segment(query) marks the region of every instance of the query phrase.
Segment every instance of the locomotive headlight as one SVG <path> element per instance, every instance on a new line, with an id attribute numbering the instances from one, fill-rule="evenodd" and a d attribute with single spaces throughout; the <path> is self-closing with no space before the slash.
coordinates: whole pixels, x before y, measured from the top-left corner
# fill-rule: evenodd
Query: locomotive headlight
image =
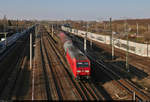
<path id="1" fill-rule="evenodd" d="M 85 72 L 89 72 L 89 70 L 85 70 Z"/>
<path id="2" fill-rule="evenodd" d="M 77 72 L 82 72 L 79 70 L 77 70 Z"/>

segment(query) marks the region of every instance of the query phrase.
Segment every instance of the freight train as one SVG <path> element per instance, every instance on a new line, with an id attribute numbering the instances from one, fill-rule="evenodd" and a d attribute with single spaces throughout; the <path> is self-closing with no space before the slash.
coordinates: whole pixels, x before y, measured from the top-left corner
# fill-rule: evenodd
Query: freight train
<path id="1" fill-rule="evenodd" d="M 63 47 L 65 51 L 65 56 L 71 69 L 72 73 L 75 78 L 75 79 L 79 79 L 83 78 L 82 79 L 84 78 L 89 79 L 90 77 L 91 72 L 90 61 L 80 50 L 73 45 L 72 40 L 68 37 L 67 36 L 65 33 L 61 32 L 58 35 L 60 39 L 62 44 L 63 44 Z"/>

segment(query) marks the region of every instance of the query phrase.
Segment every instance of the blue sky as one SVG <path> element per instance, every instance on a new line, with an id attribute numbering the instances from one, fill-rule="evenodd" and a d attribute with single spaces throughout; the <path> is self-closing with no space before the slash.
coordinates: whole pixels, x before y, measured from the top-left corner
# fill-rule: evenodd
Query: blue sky
<path id="1" fill-rule="evenodd" d="M 62 20 L 66 19 L 81 20 L 98 20 L 111 17 L 114 19 L 118 19 L 122 17 L 131 18 L 150 18 L 150 12 L 149 14 L 150 6 L 150 0 L 0 0 L 0 18 L 3 18 L 3 15 L 6 14 L 9 19 L 30 19 L 49 20 Z"/>

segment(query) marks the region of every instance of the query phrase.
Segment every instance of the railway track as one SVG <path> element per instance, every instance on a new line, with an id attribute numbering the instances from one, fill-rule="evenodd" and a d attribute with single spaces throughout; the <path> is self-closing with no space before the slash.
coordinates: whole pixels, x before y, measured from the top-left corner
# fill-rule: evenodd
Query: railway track
<path id="1" fill-rule="evenodd" d="M 93 54 L 89 55 L 87 54 L 88 57 L 95 62 L 100 66 L 102 66 L 98 68 L 103 68 L 104 71 L 105 69 L 105 71 L 110 78 L 114 77 L 113 78 L 112 80 L 115 79 L 121 79 L 119 80 L 115 80 L 118 84 L 116 85 L 120 85 L 122 88 L 127 90 L 129 94 L 130 93 L 132 96 L 135 91 L 136 96 L 135 94 L 135 99 L 138 100 L 142 101 L 143 100 L 149 100 L 150 99 L 149 96 L 146 95 L 146 94 L 139 90 L 139 88 L 135 87 L 135 85 L 128 80 L 124 79 L 122 79 L 120 75 L 117 74 L 109 68 L 105 64 L 102 60 L 95 60 L 96 56 L 94 58 Z M 81 40 L 80 43 L 82 43 Z M 83 52 L 83 49 L 82 50 Z"/>
<path id="2" fill-rule="evenodd" d="M 143 79 L 147 79 L 148 81 L 149 77 L 148 79 L 148 74 L 146 73 L 142 70 L 138 69 L 135 67 L 131 65 L 130 66 L 130 72 L 127 72 L 126 68 L 125 70 L 125 62 L 121 61 L 122 62 L 118 61 L 120 62 L 114 60 L 113 62 L 110 58 L 110 60 L 107 60 L 107 56 L 104 55 L 100 53 L 99 56 L 98 60 L 99 59 L 101 59 L 106 66 L 108 67 L 123 78 L 125 78 L 123 79 L 127 81 L 133 86 L 137 88 L 135 89 L 139 89 L 138 90 L 143 92 L 143 93 L 147 94 L 148 97 L 149 95 L 149 93 L 144 86 L 139 84 L 135 82 L 133 78 L 136 78 L 140 80 Z M 96 56 L 95 57 L 96 59 Z M 144 70 L 144 67 L 143 68 Z M 148 85 L 148 82 L 147 83 Z"/>
<path id="3" fill-rule="evenodd" d="M 76 83 L 77 84 L 73 86 L 79 85 L 78 86 L 80 87 L 80 91 L 82 89 L 82 93 L 83 91 L 85 95 L 84 96 L 86 97 L 81 97 L 87 100 L 91 99 L 96 100 L 105 100 L 106 98 L 102 95 L 100 93 L 95 87 L 93 84 L 93 88 L 91 84 L 91 83 L 76 82 L 74 79 L 73 80 L 71 76 L 73 75 L 70 75 L 70 73 L 66 67 L 64 67 L 65 69 L 66 70 L 62 72 L 68 72 L 67 75 L 68 73 L 70 77 L 74 84 Z M 57 41 L 54 41 L 52 45 L 51 43 L 51 46 L 54 46 L 53 48 L 54 52 L 55 50 L 58 57 L 62 56 L 58 54 L 60 54 L 62 53 L 58 51 L 60 50 L 56 49 L 58 48 L 53 45 L 56 45 L 54 43 Z M 51 39 L 48 41 L 53 41 L 53 38 L 49 35 Z M 63 66 L 66 64 L 62 64 Z M 58 59 L 63 59 L 61 58 L 60 58 Z M 81 92 L 81 91 L 79 92 L 80 94 Z M 63 62 L 62 60 L 61 62 Z M 79 87 L 78 90 L 79 91 Z"/>
<path id="4" fill-rule="evenodd" d="M 141 70 L 143 70 L 150 75 L 150 68 L 149 70 L 150 65 L 146 63 L 149 63 L 150 61 L 150 59 L 145 57 L 143 57 L 133 54 L 129 53 L 129 57 L 130 55 L 129 59 L 129 61 L 130 59 L 129 64 L 134 66 Z M 122 58 L 120 59 L 125 59 L 126 57 L 125 51 L 124 53 L 123 51 L 119 49 L 115 49 L 115 54 L 116 56 Z M 102 47 L 104 50 L 107 50 L 107 52 L 111 53 L 111 47 L 109 46 L 103 45 L 105 44 L 100 44 L 96 42 L 94 42 L 97 46 L 98 44 L 98 48 Z M 138 70 L 134 69 L 134 71 L 139 73 Z"/>
<path id="5" fill-rule="evenodd" d="M 32 80 L 36 80 L 31 83 L 35 86 L 33 88 L 33 92 L 34 92 L 32 97 L 34 98 L 32 99 L 38 100 L 47 99 L 46 83 L 46 81 L 45 76 L 48 76 L 44 74 L 47 74 L 45 73 L 44 72 L 44 66 L 45 68 L 44 64 L 45 65 L 43 57 L 44 52 L 42 55 L 41 37 L 41 34 L 38 34 L 35 41 L 36 46 L 35 49 L 36 53 L 35 51 L 35 61 L 34 68 L 33 70 L 35 75 L 33 76 Z"/>
<path id="6" fill-rule="evenodd" d="M 115 80 L 118 84 L 119 82 L 119 84 L 122 88 L 127 90 L 131 95 L 132 97 L 134 92 L 135 92 L 136 96 L 135 94 L 136 99 L 140 101 L 147 100 L 150 98 L 145 94 L 142 92 L 138 90 L 140 89 L 138 89 L 132 84 L 128 81 L 123 79 L 118 75 L 114 72 L 105 66 L 102 62 L 96 61 L 96 63 L 98 63 L 101 67 L 102 65 L 101 69 L 102 67 L 106 70 L 110 72 L 106 74 L 109 75 L 110 78 L 117 79 L 121 79 L 119 80 Z M 116 77 L 118 78 L 115 78 Z"/>
<path id="7" fill-rule="evenodd" d="M 114 64 L 104 63 L 106 62 L 102 60 L 98 60 L 96 61 L 104 65 L 107 69 L 109 71 L 114 74 L 114 76 L 118 77 L 115 79 L 121 79 L 119 80 L 121 84 L 122 83 L 126 88 L 127 90 L 128 88 L 128 92 L 132 94 L 130 95 L 132 95 L 134 91 L 136 95 L 135 97 L 137 97 L 137 99 L 145 100 L 149 100 L 150 99 L 150 95 L 149 97 L 148 95 L 144 93 L 146 91 L 142 92 L 144 91 L 140 89 L 139 86 L 136 86 L 135 83 L 133 83 L 127 75 L 129 75 L 125 70 L 122 70 L 121 74 L 119 70 L 123 69 L 122 68 Z M 146 75 L 144 73 L 137 71 L 136 71 L 138 75 L 136 76 L 143 77 Z M 123 73 L 127 73 L 124 77 L 128 77 L 124 79 L 123 80 L 122 76 Z M 102 55 L 100 56 L 104 59 L 107 59 L 103 57 L 106 57 Z M 89 56 L 94 56 L 92 57 L 96 58 L 96 56 L 91 55 Z"/>
<path id="8" fill-rule="evenodd" d="M 64 87 L 67 86 L 68 86 L 66 81 L 68 81 L 64 78 L 67 78 L 66 75 L 65 76 L 63 72 L 62 74 L 62 70 L 63 68 L 60 62 L 60 59 L 59 61 L 57 57 L 57 61 L 56 58 L 54 62 L 53 60 L 52 67 L 56 69 L 51 69 L 54 71 L 52 72 L 56 74 L 53 76 L 56 76 L 55 80 L 58 82 L 54 84 L 59 85 L 57 89 L 59 89 L 59 92 L 58 93 L 62 95 L 63 92 L 64 96 L 59 97 L 59 99 L 66 99 L 70 96 L 66 97 L 68 95 L 64 95 L 68 93 L 65 93 L 62 89 L 62 88 L 67 89 L 70 89 L 71 91 L 71 89 L 67 87 L 67 88 Z M 47 55 L 52 56 L 56 56 L 56 53 L 55 52 L 51 53 L 53 52 L 49 52 L 49 54 Z M 46 50 L 48 51 L 55 51 L 51 48 L 53 47 L 49 47 L 47 48 L 52 50 Z M 61 77 L 63 77 L 63 80 L 64 82 L 62 82 Z M 52 57 L 49 57 L 51 60 L 52 62 Z M 47 42 L 47 45 L 49 43 L 50 44 L 50 42 Z M 58 72 L 59 74 L 61 76 L 58 76 Z M 49 41 L 48 38 L 47 41 Z M 50 46 L 52 45 L 48 45 Z M 76 89 L 75 87 L 74 89 Z M 65 85 L 64 84 L 65 82 Z"/>
<path id="9" fill-rule="evenodd" d="M 26 43 L 23 47 L 22 43 L 23 45 L 23 42 L 15 45 L 18 47 L 16 47 L 16 51 L 18 49 L 22 49 L 21 51 L 23 52 L 18 55 L 20 56 L 14 56 L 15 60 L 12 61 L 10 65 L 9 63 L 8 65 L 9 59 L 7 63 L 6 59 L 7 60 L 6 58 L 3 63 L 2 61 L 1 63 L 1 67 L 2 65 L 1 70 L 0 89 L 0 99 L 10 99 L 12 98 L 13 90 L 17 82 L 18 77 L 19 78 L 21 70 L 21 66 L 22 67 L 25 60 L 26 46 L 25 48 Z M 12 52 L 12 54 L 16 53 L 16 52 L 20 52 L 18 51 L 14 52 Z M 7 56 L 8 59 L 11 55 L 12 58 L 11 53 L 10 56 L 8 54 L 8 58 Z M 27 39 L 26 44 L 28 41 Z"/>
<path id="10" fill-rule="evenodd" d="M 21 64 L 20 62 L 20 66 L 17 67 L 21 69 L 20 70 L 16 77 L 17 79 L 16 78 L 16 83 L 15 83 L 12 91 L 11 92 L 11 100 L 18 100 L 25 99 L 25 97 L 28 95 L 24 94 L 29 90 L 27 87 L 28 85 L 29 87 L 30 81 L 29 82 L 30 78 L 29 61 L 28 62 L 29 55 L 29 50 L 28 52 L 29 46 L 29 37 L 26 44 L 23 45 L 25 45 L 24 48 L 25 49 L 24 52 L 25 53 L 23 59 L 21 60 L 23 60 Z M 29 95 L 28 97 L 27 99 L 29 99 Z"/>
<path id="11" fill-rule="evenodd" d="M 1 61 L 5 58 L 6 58 L 9 53 L 14 49 L 15 45 L 14 43 L 13 45 L 8 48 L 7 47 L 7 51 L 6 49 L 1 55 L 0 53 L 0 61 Z"/>
<path id="12" fill-rule="evenodd" d="M 48 75 L 46 67 L 46 63 L 44 59 L 45 59 L 44 56 L 45 45 L 44 47 L 43 45 L 43 41 L 41 38 L 40 46 L 41 44 L 40 50 L 42 58 L 41 57 L 42 63 L 43 74 L 45 79 L 45 80 L 46 94 L 47 92 L 46 96 L 47 94 L 47 99 L 50 100 L 51 100 L 50 90 L 50 86 L 49 82 Z"/>

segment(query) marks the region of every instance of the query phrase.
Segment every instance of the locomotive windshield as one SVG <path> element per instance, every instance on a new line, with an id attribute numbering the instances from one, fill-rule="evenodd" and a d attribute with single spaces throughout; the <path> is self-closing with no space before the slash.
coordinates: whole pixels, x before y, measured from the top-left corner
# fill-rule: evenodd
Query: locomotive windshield
<path id="1" fill-rule="evenodd" d="M 77 62 L 77 68 L 81 68 L 80 67 L 82 68 L 85 67 L 89 67 L 89 66 L 88 62 Z"/>

